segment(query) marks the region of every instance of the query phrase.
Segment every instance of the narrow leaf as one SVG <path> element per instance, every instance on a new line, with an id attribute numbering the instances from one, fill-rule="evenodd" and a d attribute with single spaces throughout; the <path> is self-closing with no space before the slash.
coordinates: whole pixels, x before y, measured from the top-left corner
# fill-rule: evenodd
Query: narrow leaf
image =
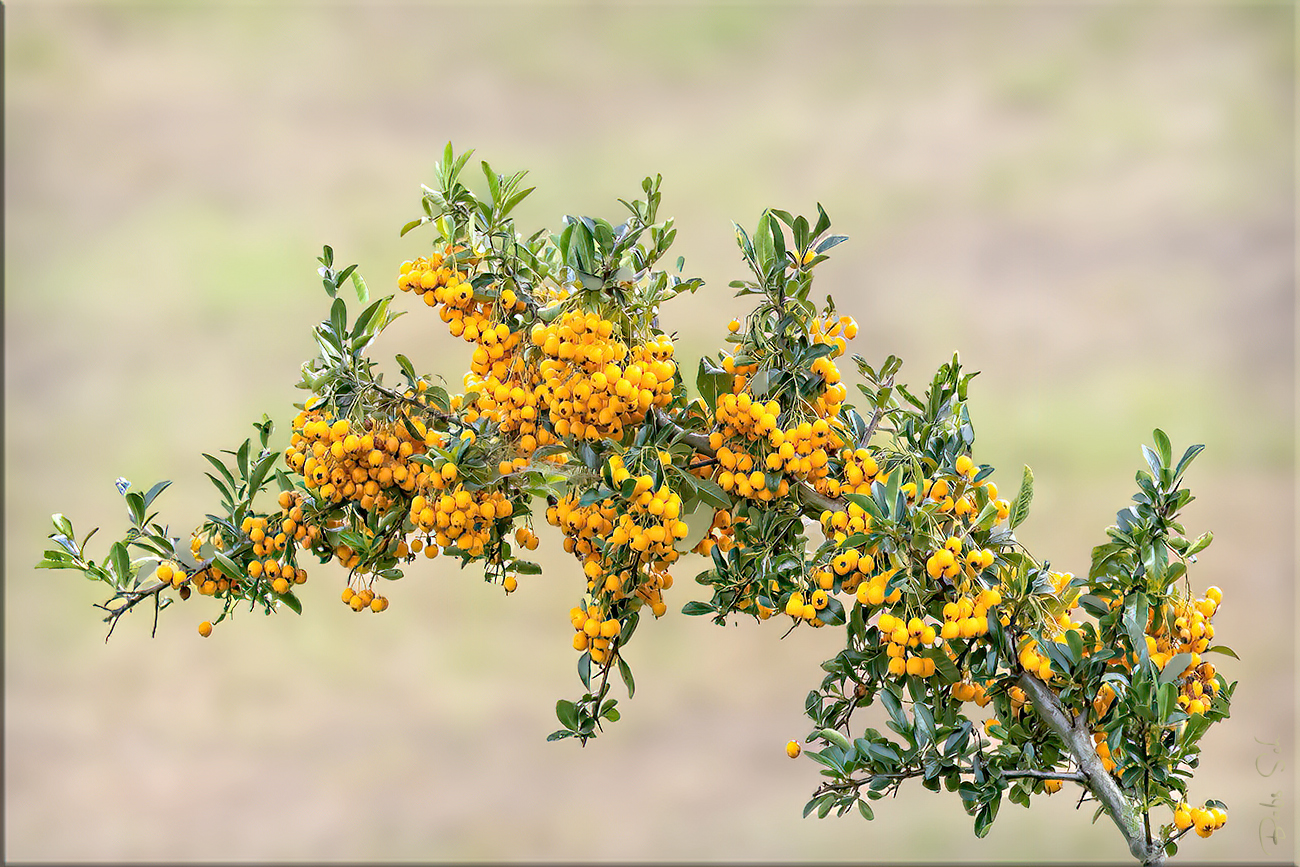
<path id="1" fill-rule="evenodd" d="M 1031 469 L 1026 465 L 1024 469 L 1020 489 L 1010 507 L 1009 520 L 1009 526 L 1013 529 L 1022 523 L 1027 516 L 1032 502 L 1034 477 Z"/>

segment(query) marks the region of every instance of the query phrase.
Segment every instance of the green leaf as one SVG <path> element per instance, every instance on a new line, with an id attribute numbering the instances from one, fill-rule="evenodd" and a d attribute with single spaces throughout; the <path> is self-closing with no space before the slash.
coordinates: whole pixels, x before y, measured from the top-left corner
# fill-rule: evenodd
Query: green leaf
<path id="1" fill-rule="evenodd" d="M 556 714 L 559 721 L 564 726 L 571 732 L 576 731 L 578 726 L 577 709 L 575 703 L 568 700 L 562 699 L 557 702 L 556 709 Z"/>
<path id="2" fill-rule="evenodd" d="M 51 517 L 54 528 L 59 533 L 67 537 L 71 537 L 74 535 L 72 522 L 66 516 L 61 513 L 54 513 Z"/>
<path id="3" fill-rule="evenodd" d="M 483 160 L 481 163 L 481 169 L 487 181 L 490 195 L 494 204 L 499 204 L 500 200 L 500 180 L 495 171 L 493 171 L 487 161 Z"/>
<path id="4" fill-rule="evenodd" d="M 81 555 L 81 551 L 77 546 L 74 540 L 60 533 L 50 534 L 49 538 L 56 542 L 67 551 L 70 556 L 78 559 Z"/>
<path id="5" fill-rule="evenodd" d="M 683 606 L 682 613 L 687 616 L 700 616 L 714 613 L 716 610 L 715 606 L 705 601 L 689 601 Z"/>
<path id="6" fill-rule="evenodd" d="M 725 391 L 730 391 L 733 376 L 720 368 L 714 367 L 707 359 L 702 357 L 699 362 L 696 385 L 701 397 L 710 410 L 715 410 L 718 396 Z"/>
<path id="7" fill-rule="evenodd" d="M 1159 456 L 1160 462 L 1160 466 L 1166 467 L 1170 466 L 1172 459 L 1171 443 L 1167 435 L 1161 430 L 1157 428 L 1153 432 L 1153 436 Z"/>
<path id="8" fill-rule="evenodd" d="M 832 248 L 843 242 L 848 240 L 848 236 L 838 235 L 832 235 L 823 240 L 814 248 L 817 255 L 822 255 Z"/>
<path id="9" fill-rule="evenodd" d="M 222 573 L 229 579 L 233 581 L 240 580 L 243 576 L 242 570 L 227 556 L 220 552 L 215 552 L 213 556 L 213 562 Z"/>
<path id="10" fill-rule="evenodd" d="M 333 333 L 340 341 L 347 334 L 346 323 L 346 304 L 342 298 L 335 298 L 331 308 L 331 316 L 330 321 Z"/>
<path id="11" fill-rule="evenodd" d="M 1078 600 L 1078 604 L 1095 617 L 1102 617 L 1109 613 L 1109 606 L 1103 601 L 1097 597 L 1089 594 L 1081 596 Z"/>
<path id="12" fill-rule="evenodd" d="M 726 509 L 730 507 L 731 503 L 730 499 L 718 484 L 711 479 L 694 478 L 693 481 L 696 487 L 696 492 L 699 499 L 716 509 Z"/>
<path id="13" fill-rule="evenodd" d="M 409 222 L 403 226 L 398 237 L 404 237 L 407 233 L 428 221 L 427 217 L 422 217 Z"/>
<path id="14" fill-rule="evenodd" d="M 110 547 L 109 558 L 118 579 L 117 586 L 124 586 L 133 576 L 129 554 L 124 544 L 120 541 L 115 543 Z"/>
<path id="15" fill-rule="evenodd" d="M 248 480 L 248 463 L 251 444 L 251 439 L 246 439 L 235 454 L 237 464 L 240 474 L 240 478 L 244 480 Z"/>
<path id="16" fill-rule="evenodd" d="M 1009 516 L 1009 526 L 1013 529 L 1022 523 L 1027 516 L 1032 502 L 1034 477 L 1030 467 L 1025 465 L 1020 488 L 1010 507 Z"/>
<path id="17" fill-rule="evenodd" d="M 1191 556 L 1203 550 L 1210 545 L 1213 540 L 1213 533 L 1207 531 L 1193 541 L 1188 549 L 1184 552 L 1185 556 Z"/>
<path id="18" fill-rule="evenodd" d="M 505 217 L 525 198 L 534 191 L 535 187 L 529 187 L 510 196 L 500 208 L 499 213 L 501 217 Z"/>
<path id="19" fill-rule="evenodd" d="M 845 736 L 840 732 L 834 729 L 828 728 L 824 728 L 817 732 L 815 736 L 828 741 L 838 746 L 846 752 L 851 754 L 854 750 L 853 746 Z"/>
<path id="20" fill-rule="evenodd" d="M 1083 659 L 1083 639 L 1078 630 L 1071 629 L 1066 631 L 1065 635 L 1072 659 L 1076 662 Z"/>
<path id="21" fill-rule="evenodd" d="M 171 480 L 164 480 L 154 484 L 144 496 L 144 502 L 146 510 L 163 490 L 170 486 Z"/>
<path id="22" fill-rule="evenodd" d="M 1000 803 L 1001 794 L 999 791 L 993 800 L 979 809 L 976 815 L 974 831 L 977 838 L 982 838 L 987 835 L 996 817 Z"/>
<path id="23" fill-rule="evenodd" d="M 893 720 L 904 733 L 911 730 L 912 726 L 898 698 L 889 686 L 878 693 L 882 703 Z"/>
<path id="24" fill-rule="evenodd" d="M 873 497 L 852 493 L 841 494 L 843 499 L 856 504 L 875 520 L 878 521 L 882 519 L 882 513 L 879 506 Z M 878 483 L 873 483 L 873 490 Z"/>
<path id="25" fill-rule="evenodd" d="M 588 650 L 580 656 L 577 664 L 578 674 L 585 688 L 590 690 L 591 686 L 591 655 Z"/>
<path id="26" fill-rule="evenodd" d="M 922 744 L 933 742 L 935 738 L 936 730 L 935 724 L 931 710 L 925 701 L 915 701 L 913 705 L 913 715 L 916 723 L 915 728 L 918 735 L 918 741 Z"/>
<path id="27" fill-rule="evenodd" d="M 144 523 L 145 511 L 145 504 L 143 495 L 138 492 L 126 492 L 124 496 L 132 522 L 135 526 L 140 526 Z"/>
<path id="28" fill-rule="evenodd" d="M 942 646 L 936 647 L 927 647 L 922 652 L 922 656 L 930 659 L 934 662 L 935 668 L 943 683 L 954 683 L 960 681 L 962 677 L 960 670 L 941 648 Z"/>
<path id="29" fill-rule="evenodd" d="M 1181 477 L 1186 468 L 1190 463 L 1205 447 L 1203 444 L 1197 444 L 1188 448 L 1178 463 L 1174 471 L 1173 477 L 1175 481 Z"/>
<path id="30" fill-rule="evenodd" d="M 209 454 L 203 453 L 203 457 L 207 459 L 220 473 L 229 487 L 225 487 L 209 474 L 209 478 L 211 478 L 221 492 L 229 499 L 233 500 L 233 492 L 237 485 L 233 475 L 223 462 Z"/>
<path id="31" fill-rule="evenodd" d="M 289 609 L 295 613 L 301 615 L 302 611 L 302 606 L 301 602 L 291 590 L 283 594 L 276 594 L 276 597 Z"/>
<path id="32" fill-rule="evenodd" d="M 1170 658 L 1161 672 L 1158 682 L 1161 686 L 1172 682 L 1178 679 L 1181 674 L 1191 662 L 1192 654 L 1189 652 L 1183 652 L 1177 654 Z"/>
<path id="33" fill-rule="evenodd" d="M 1163 471 L 1159 457 L 1156 452 L 1146 445 L 1142 445 L 1141 449 L 1148 464 L 1151 469 L 1153 478 L 1160 480 L 1161 484 L 1164 484 Z"/>
<path id="34" fill-rule="evenodd" d="M 283 470 L 277 468 L 274 473 L 277 485 L 281 492 L 292 492 L 296 489 L 293 482 Z"/>
<path id="35" fill-rule="evenodd" d="M 1217 645 L 1207 648 L 1206 653 L 1216 653 L 1228 656 L 1234 659 L 1241 659 L 1230 647 L 1223 645 Z"/>
<path id="36" fill-rule="evenodd" d="M 620 654 L 617 658 L 617 662 L 620 675 L 628 691 L 628 697 L 632 698 L 635 691 L 635 684 L 632 672 L 629 665 Z M 626 640 L 626 634 L 623 639 Z M 630 634 L 630 629 L 627 634 Z"/>
<path id="37" fill-rule="evenodd" d="M 803 812 L 803 818 L 807 818 L 814 810 L 819 810 L 819 818 L 824 818 L 826 812 L 829 812 L 831 802 L 834 797 L 834 793 L 827 793 L 818 796 L 810 800 L 805 806 Z M 816 755 L 809 753 L 810 757 Z M 820 812 L 824 808 L 825 812 Z"/>
<path id="38" fill-rule="evenodd" d="M 261 489 L 262 485 L 276 460 L 280 457 L 280 452 L 270 452 L 261 458 L 254 467 L 249 480 L 249 495 L 250 497 Z"/>
<path id="39" fill-rule="evenodd" d="M 773 227 L 770 211 L 765 211 L 761 217 L 754 234 L 754 256 L 759 267 L 759 276 L 771 268 L 775 256 L 774 233 L 780 230 Z"/>

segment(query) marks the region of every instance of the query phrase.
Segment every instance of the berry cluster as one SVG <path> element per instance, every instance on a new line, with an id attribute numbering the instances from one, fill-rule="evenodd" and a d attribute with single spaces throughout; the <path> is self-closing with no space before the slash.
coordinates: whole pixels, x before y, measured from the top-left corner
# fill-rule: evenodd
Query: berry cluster
<path id="1" fill-rule="evenodd" d="M 409 519 L 417 534 L 412 543 L 421 542 L 428 558 L 436 555 L 427 551 L 435 546 L 442 549 L 457 548 L 475 557 L 480 557 L 495 540 L 499 540 L 509 529 L 515 505 L 501 490 L 494 488 L 471 489 L 454 482 L 458 474 L 455 464 L 445 462 L 441 473 L 431 474 L 429 487 L 410 500 Z"/>
<path id="2" fill-rule="evenodd" d="M 358 612 L 366 610 L 376 613 L 386 610 L 389 603 L 387 597 L 375 594 L 371 588 L 367 587 L 358 592 L 350 586 L 346 586 L 342 593 L 342 602 L 347 605 L 354 611 Z"/>
<path id="3" fill-rule="evenodd" d="M 907 651 L 936 645 L 937 635 L 933 625 L 928 624 L 920 617 L 914 616 L 907 621 L 887 613 L 882 613 L 877 622 L 881 642 L 887 644 L 886 651 L 889 658 L 888 671 L 895 676 L 913 675 L 925 678 L 933 675 L 936 669 L 933 658 L 919 655 L 908 655 Z"/>
<path id="4" fill-rule="evenodd" d="M 1189 662 L 1180 674 L 1177 682 L 1180 688 L 1178 703 L 1188 714 L 1200 714 L 1206 711 L 1219 687 L 1214 664 L 1200 660 L 1214 634 L 1214 627 L 1211 621 L 1222 600 L 1222 591 L 1217 587 L 1209 587 L 1204 598 L 1176 601 L 1173 606 L 1172 628 L 1166 627 L 1166 622 L 1154 619 L 1147 636 L 1148 650 L 1152 659 L 1162 670 L 1173 656 L 1183 653 L 1189 654 Z"/>
<path id="5" fill-rule="evenodd" d="M 731 511 L 726 509 L 715 509 L 710 525 L 701 539 L 691 551 L 709 557 L 715 546 L 724 553 L 730 550 L 736 544 L 735 525 L 737 519 L 733 518 Z"/>
<path id="6" fill-rule="evenodd" d="M 283 456 L 287 464 L 303 476 L 307 488 L 319 499 L 337 504 L 345 500 L 353 501 L 367 511 L 384 512 L 427 483 L 427 469 L 410 458 L 442 444 L 442 435 L 433 430 L 426 431 L 422 422 L 405 416 L 387 421 L 368 418 L 357 424 L 324 411 L 309 409 L 301 411 L 294 421 L 290 445 Z"/>
<path id="7" fill-rule="evenodd" d="M 1223 827 L 1227 820 L 1227 813 L 1225 809 L 1207 804 L 1197 807 L 1191 807 L 1185 802 L 1181 802 L 1175 806 L 1174 817 L 1174 825 L 1180 831 L 1184 831 L 1190 828 L 1194 828 L 1197 835 L 1203 838 L 1209 837 L 1215 831 Z"/>
<path id="8" fill-rule="evenodd" d="M 545 357 L 539 366 L 537 398 L 546 409 L 557 436 L 592 441 L 602 439 L 621 440 L 625 430 L 640 424 L 652 408 L 668 406 L 677 383 L 672 341 L 663 334 L 645 343 L 628 344 L 618 334 L 614 323 L 596 313 L 572 310 L 551 323 L 534 326 L 530 339 Z"/>

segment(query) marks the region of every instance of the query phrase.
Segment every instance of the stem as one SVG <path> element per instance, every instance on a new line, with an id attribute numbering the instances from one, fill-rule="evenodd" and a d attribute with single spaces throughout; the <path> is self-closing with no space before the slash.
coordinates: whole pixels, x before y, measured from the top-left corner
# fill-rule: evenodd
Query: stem
<path id="1" fill-rule="evenodd" d="M 869 442 L 883 418 L 886 411 L 883 406 L 877 406 L 873 413 L 865 431 L 859 442 L 859 447 L 865 447 Z M 893 374 L 890 374 L 883 382 L 877 383 L 878 389 L 892 387 L 894 380 Z"/>
<path id="2" fill-rule="evenodd" d="M 924 769 L 919 767 L 892 774 L 875 774 L 859 779 L 849 779 L 842 782 L 824 782 L 814 794 L 819 794 L 829 791 L 838 791 L 861 788 L 877 777 L 899 781 L 924 775 Z M 1087 786 L 1087 777 L 1081 771 L 1044 771 L 1028 769 L 1003 771 L 1002 776 L 1007 779 L 1029 778 L 1043 780 L 1058 780 L 1075 782 Z M 963 774 L 974 774 L 973 769 L 961 769 Z"/>
<path id="3" fill-rule="evenodd" d="M 1152 844 L 1146 835 L 1138 807 L 1129 799 L 1102 765 L 1086 723 L 1086 714 L 1075 718 L 1062 704 L 1056 693 L 1036 676 L 1026 672 L 1019 677 L 1019 684 L 1044 723 L 1066 743 L 1084 778 L 1082 782 L 1103 806 L 1123 835 L 1133 856 L 1144 865 L 1163 865 L 1166 857 L 1163 845 Z"/>
<path id="4" fill-rule="evenodd" d="M 119 591 L 117 598 L 127 599 L 125 604 L 115 608 L 110 607 L 107 603 L 94 606 L 108 612 L 109 616 L 105 618 L 105 622 L 110 622 L 110 628 L 105 639 L 106 643 L 111 637 L 119 618 L 144 600 L 156 597 L 162 590 L 172 586 L 170 582 L 159 582 L 142 590 Z M 156 612 L 155 614 L 154 629 L 156 633 Z"/>

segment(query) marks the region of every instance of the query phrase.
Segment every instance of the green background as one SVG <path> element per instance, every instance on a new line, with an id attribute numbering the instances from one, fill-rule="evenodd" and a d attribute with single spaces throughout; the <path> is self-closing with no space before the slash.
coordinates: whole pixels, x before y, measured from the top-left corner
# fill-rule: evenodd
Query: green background
<path id="1" fill-rule="evenodd" d="M 841 635 L 748 623 L 722 629 L 677 613 L 701 594 L 694 555 L 680 564 L 665 619 L 644 624 L 628 653 L 639 687 L 622 720 L 593 745 L 546 744 L 556 698 L 576 695 L 568 615 L 583 581 L 551 532 L 541 532 L 544 570 L 508 598 L 443 560 L 410 570 L 383 616 L 355 615 L 337 601 L 344 573 L 317 565 L 303 591 L 304 616 L 240 616 L 203 642 L 193 627 L 215 611 L 208 599 L 168 610 L 152 640 L 148 613 L 126 619 L 108 645 L 93 605 L 103 594 L 74 574 L 35 570 L 53 511 L 112 536 L 126 521 L 113 479 L 176 481 L 161 503 L 174 531 L 185 535 L 215 503 L 200 453 L 238 445 L 265 411 L 287 429 L 300 363 L 314 354 L 309 328 L 328 313 L 314 268 L 322 243 L 362 269 L 375 295 L 394 291 L 398 264 L 427 250 L 428 234 L 398 235 L 448 138 L 504 171 L 527 168 L 538 190 L 516 213 L 526 233 L 575 212 L 616 218 L 647 172 L 664 174 L 664 212 L 678 218 L 678 252 L 708 286 L 662 311 L 686 363 L 721 346 L 725 321 L 749 308 L 725 284 L 744 275 L 729 221 L 752 226 L 765 206 L 812 214 L 820 201 L 849 240 L 820 268 L 818 285 L 863 326 L 851 349 L 874 361 L 901 354 L 904 380 L 919 386 L 956 350 L 971 370 L 977 457 L 1012 491 L 1026 462 L 1036 470 L 1037 498 L 1020 538 L 1056 568 L 1078 572 L 1129 495 L 1153 426 L 1208 448 L 1191 470 L 1187 531 L 1216 533 L 1190 579 L 1225 591 L 1215 637 L 1241 653 L 1221 668 L 1239 681 L 1233 718 L 1209 734 L 1191 796 L 1229 802 L 1227 828 L 1184 849 L 1191 860 L 1292 860 L 1295 822 L 1294 10 L 1286 4 L 991 6 L 442 4 L 368 7 L 14 4 L 5 8 L 5 856 L 7 860 L 350 859 L 1123 860 L 1121 838 L 1068 788 L 1027 811 L 1007 804 L 988 838 L 977 842 L 955 796 L 913 788 L 877 805 L 877 822 L 799 818 L 819 779 L 813 763 L 786 759 L 784 741 L 807 733 L 801 705 Z M 373 350 L 390 367 L 397 351 L 456 386 L 469 355 L 423 307 L 410 308 Z"/>

